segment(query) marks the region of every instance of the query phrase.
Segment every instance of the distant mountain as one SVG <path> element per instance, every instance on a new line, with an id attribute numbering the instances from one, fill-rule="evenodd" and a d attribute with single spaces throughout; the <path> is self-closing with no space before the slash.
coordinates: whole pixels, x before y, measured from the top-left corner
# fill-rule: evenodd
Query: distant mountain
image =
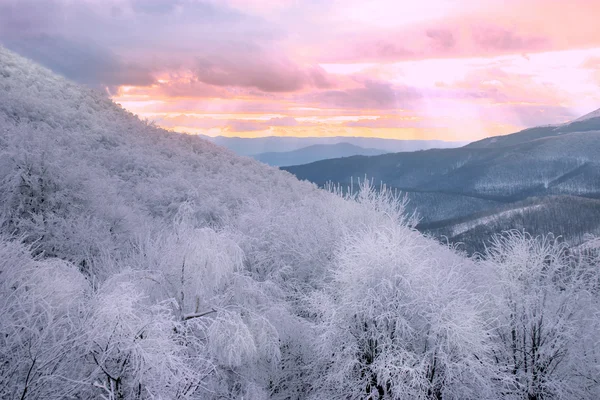
<path id="1" fill-rule="evenodd" d="M 375 149 L 368 149 L 348 143 L 338 143 L 334 144 L 328 144 L 314 145 L 287 152 L 270 152 L 258 154 L 253 156 L 256 160 L 274 166 L 289 166 L 310 163 L 316 161 L 327 159 L 345 157 L 357 155 L 363 155 L 368 156 L 385 154 L 386 151 Z"/>
<path id="2" fill-rule="evenodd" d="M 383 182 L 393 187 L 411 191 L 452 193 L 498 201 L 514 201 L 535 195 L 547 193 L 559 193 L 592 196 L 600 196 L 600 174 L 598 170 L 600 159 L 600 132 L 582 132 L 536 140 L 514 146 L 485 148 L 434 149 L 425 151 L 397 153 L 371 157 L 358 156 L 320 161 L 309 164 L 283 168 L 299 177 L 320 184 L 330 181 L 350 184 L 352 178 L 369 177 L 378 182 Z"/>
<path id="3" fill-rule="evenodd" d="M 360 137 L 283 137 L 275 136 L 256 138 L 248 138 L 219 136 L 215 137 L 203 136 L 203 138 L 209 140 L 218 145 L 228 148 L 241 155 L 250 156 L 268 152 L 285 152 L 297 150 L 314 145 L 329 145 L 333 144 L 346 143 L 364 148 L 379 149 L 384 152 L 395 152 L 414 151 L 435 148 L 453 148 L 465 145 L 468 142 L 456 142 L 436 140 L 406 140 Z"/>
<path id="4" fill-rule="evenodd" d="M 533 128 L 502 137 L 486 139 L 460 148 L 397 153 L 371 157 L 357 156 L 339 159 L 325 160 L 304 165 L 282 168 L 302 179 L 306 179 L 321 185 L 330 182 L 348 184 L 353 180 L 367 176 L 377 183 L 381 182 L 405 192 L 410 200 L 409 208 L 418 210 L 424 224 L 454 218 L 467 218 L 477 213 L 493 214 L 506 212 L 506 206 L 532 198 L 543 198 L 547 196 L 565 196 L 561 202 L 565 216 L 575 218 L 580 204 L 574 198 L 600 199 L 600 119 L 592 114 L 591 118 L 577 120 L 561 126 Z M 500 223 L 478 230 L 495 231 L 516 227 L 536 231 L 527 218 L 521 225 L 511 224 L 512 219 L 505 219 Z M 551 215 L 547 208 L 551 201 L 541 200 L 541 215 Z M 585 203 L 587 207 L 600 207 L 600 202 Z M 436 230 L 432 233 L 447 237 L 449 233 Z M 478 234 L 469 237 L 482 239 L 482 235 Z M 581 224 L 582 234 L 588 226 Z M 458 234 L 452 234 L 453 239 L 459 240 Z"/>

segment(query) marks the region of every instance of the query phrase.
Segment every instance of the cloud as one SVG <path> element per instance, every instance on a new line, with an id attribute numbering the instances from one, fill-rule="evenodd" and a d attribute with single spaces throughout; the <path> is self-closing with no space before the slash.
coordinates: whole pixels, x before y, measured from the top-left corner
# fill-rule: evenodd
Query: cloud
<path id="1" fill-rule="evenodd" d="M 277 117 L 266 120 L 232 119 L 224 119 L 209 117 L 200 117 L 192 115 L 182 114 L 177 115 L 155 118 L 156 123 L 166 128 L 185 127 L 197 129 L 205 129 L 220 128 L 232 132 L 249 132 L 267 130 L 271 127 L 285 127 L 308 126 L 314 126 L 314 123 L 304 123 L 300 124 L 294 117 Z"/>
<path id="2" fill-rule="evenodd" d="M 102 85 L 127 84 L 146 84 L 150 81 L 149 72 L 177 68 L 192 67 L 197 57 L 208 55 L 212 58 L 230 60 L 236 54 L 228 54 L 227 43 L 236 43 L 238 47 L 260 45 L 267 45 L 284 34 L 277 26 L 265 22 L 261 18 L 245 14 L 221 3 L 198 0 L 105 0 L 100 1 L 40 0 L 2 0 L 0 4 L 0 43 L 80 82 Z M 214 78 L 216 72 L 209 70 Z M 283 72 L 275 77 L 282 77 Z"/>
<path id="3" fill-rule="evenodd" d="M 455 47 L 457 42 L 456 39 L 455 34 L 449 29 L 430 28 L 425 31 L 426 36 L 431 39 L 435 48 L 442 50 L 449 50 Z"/>
<path id="4" fill-rule="evenodd" d="M 58 13 L 62 8 L 62 2 L 57 0 L 50 0 L 35 2 L 31 0 L 5 0 L 0 3 L 0 38 L 15 37 L 25 34 L 33 35 L 51 31 L 56 27 Z"/>
<path id="5" fill-rule="evenodd" d="M 402 27 L 392 30 L 366 32 L 360 35 L 350 35 L 341 42 L 328 44 L 334 49 L 318 55 L 331 63 L 395 62 L 441 58 L 492 56 L 508 54 L 518 54 L 554 50 L 555 44 L 550 35 L 532 35 L 513 27 L 511 29 L 485 21 L 470 19 L 464 20 L 456 19 L 434 23 L 424 23 L 412 26 Z"/>
<path id="6" fill-rule="evenodd" d="M 589 57 L 582 63 L 581 67 L 586 69 L 599 70 L 600 70 L 600 57 Z"/>
<path id="7" fill-rule="evenodd" d="M 267 130 L 272 127 L 285 127 L 308 126 L 313 126 L 318 125 L 313 123 L 304 123 L 300 124 L 294 117 L 277 117 L 265 121 L 249 120 L 229 120 L 227 123 L 227 130 L 231 132 L 246 132 Z"/>
<path id="8" fill-rule="evenodd" d="M 315 103 L 321 107 L 330 108 L 359 109 L 371 109 L 376 110 L 405 108 L 419 99 L 420 95 L 416 89 L 408 87 L 395 86 L 386 82 L 371 80 L 365 80 L 362 87 L 339 90 L 332 90 L 310 93 L 302 98 L 309 103 Z"/>
<path id="9" fill-rule="evenodd" d="M 185 114 L 180 114 L 178 115 L 154 118 L 154 121 L 158 124 L 166 128 L 185 127 L 201 129 L 209 129 L 219 127 L 225 127 L 227 124 L 227 120 L 219 119 L 208 117 L 198 117 Z"/>
<path id="10" fill-rule="evenodd" d="M 260 122 L 244 120 L 229 120 L 226 126 L 226 130 L 230 132 L 245 132 L 260 131 L 268 129 L 268 128 L 264 123 Z"/>
<path id="11" fill-rule="evenodd" d="M 230 44 L 224 52 L 227 56 L 220 54 L 212 54 L 198 58 L 195 68 L 193 72 L 198 80 L 207 84 L 218 86 L 234 86 L 255 88 L 267 92 L 294 92 L 306 87 L 328 88 L 334 84 L 323 69 L 317 65 L 301 66 L 293 62 L 282 54 L 274 50 L 268 51 L 255 45 L 243 45 Z"/>
<path id="12" fill-rule="evenodd" d="M 492 52 L 529 52 L 538 51 L 549 48 L 549 39 L 537 36 L 523 35 L 513 31 L 500 27 L 493 27 L 488 26 L 473 29 L 472 33 L 474 41 L 478 48 Z"/>
<path id="13" fill-rule="evenodd" d="M 569 95 L 552 83 L 539 80 L 535 75 L 528 73 L 509 72 L 503 68 L 495 66 L 474 68 L 467 73 L 464 79 L 456 81 L 450 84 L 439 85 L 437 96 L 449 99 L 467 99 L 488 101 L 492 104 L 501 103 L 555 104 L 565 101 Z"/>
<path id="14" fill-rule="evenodd" d="M 270 93 L 293 92 L 307 87 L 330 88 L 334 83 L 333 79 L 315 63 L 295 62 L 278 42 L 287 35 L 280 25 L 231 7 L 223 2 L 204 0 L 104 0 L 100 1 L 40 0 L 4 0 L 0 5 L 0 43 L 78 82 L 95 85 L 147 85 L 153 81 L 152 75 L 167 70 L 192 70 L 198 83 L 219 87 L 234 87 L 251 88 Z M 177 96 L 192 90 L 222 96 L 227 94 L 188 81 L 189 84 L 165 88 Z"/>
<path id="15" fill-rule="evenodd" d="M 295 126 L 299 125 L 299 123 L 295 118 L 291 117 L 287 116 L 289 117 L 280 117 L 272 118 L 266 123 L 270 126 Z"/>
<path id="16" fill-rule="evenodd" d="M 230 98 L 235 96 L 235 93 L 225 88 L 215 87 L 216 86 L 206 84 L 193 77 L 191 78 L 182 78 L 164 82 L 159 82 L 156 86 L 153 91 L 156 96 L 163 96 L 175 98 Z"/>
<path id="17" fill-rule="evenodd" d="M 395 116 L 391 117 L 379 117 L 375 119 L 359 119 L 355 121 L 349 121 L 343 124 L 344 126 L 351 127 L 378 128 L 401 128 L 416 127 L 427 126 L 422 123 L 418 117 L 400 117 Z"/>
<path id="18" fill-rule="evenodd" d="M 136 12 L 152 14 L 158 14 L 164 16 L 165 14 L 169 14 L 175 11 L 177 7 L 182 5 L 184 3 L 183 0 L 130 0 L 130 4 L 132 9 Z"/>
<path id="19" fill-rule="evenodd" d="M 125 61 L 109 50 L 91 43 L 85 43 L 71 40 L 60 37 L 42 34 L 23 38 L 5 40 L 4 45 L 8 48 L 36 61 L 62 75 L 77 82 L 92 85 L 105 85 L 109 86 L 128 85 L 146 86 L 154 83 L 154 77 L 149 69 L 139 64 Z"/>
<path id="20" fill-rule="evenodd" d="M 600 57 L 589 57 L 582 63 L 581 67 L 586 70 L 590 72 L 592 76 L 592 81 L 596 86 L 600 87 Z"/>
<path id="21" fill-rule="evenodd" d="M 156 118 L 154 119 L 156 123 L 165 128 L 182 128 L 202 129 L 206 130 L 215 128 L 219 128 L 225 131 L 234 132 L 245 132 L 260 131 L 268 129 L 268 125 L 263 121 L 250 120 L 232 119 L 221 119 L 209 117 L 199 117 L 183 114 L 180 115 Z"/>
<path id="22" fill-rule="evenodd" d="M 410 39 L 401 35 L 388 34 L 381 37 L 380 33 L 370 34 L 366 33 L 364 36 L 355 34 L 348 34 L 343 41 L 330 40 L 327 46 L 320 47 L 316 44 L 315 46 L 317 53 L 316 57 L 327 63 L 357 63 L 388 62 L 418 58 L 418 53 L 409 45 Z M 398 35 L 398 40 L 389 39 Z"/>

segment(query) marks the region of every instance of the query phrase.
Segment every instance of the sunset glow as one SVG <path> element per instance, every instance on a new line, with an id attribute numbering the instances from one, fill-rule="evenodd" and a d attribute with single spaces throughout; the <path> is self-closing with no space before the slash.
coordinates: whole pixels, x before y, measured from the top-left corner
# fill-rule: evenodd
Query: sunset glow
<path id="1" fill-rule="evenodd" d="M 73 79 L 108 91 L 113 99 L 131 111 L 166 128 L 189 133 L 252 137 L 274 135 L 297 136 L 363 136 L 415 139 L 473 140 L 492 135 L 507 134 L 534 125 L 563 123 L 600 107 L 600 1 L 576 0 L 567 3 L 557 0 L 510 0 L 506 1 L 444 0 L 398 1 L 331 0 L 321 1 L 164 0 L 56 1 L 10 0 L 0 5 L 0 15 L 21 15 L 19 20 L 3 21 L 0 16 L 0 34 L 3 44 L 39 61 Z M 76 58 L 88 60 L 74 66 L 67 61 Z"/>

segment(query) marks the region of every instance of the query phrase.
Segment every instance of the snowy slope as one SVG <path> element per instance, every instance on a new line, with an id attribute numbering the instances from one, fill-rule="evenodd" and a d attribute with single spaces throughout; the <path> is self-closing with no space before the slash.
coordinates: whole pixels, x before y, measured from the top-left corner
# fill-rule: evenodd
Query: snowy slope
<path id="1" fill-rule="evenodd" d="M 2 93 L 0 100 L 0 119 L 4 133 L 1 138 L 3 151 L 1 161 L 6 177 L 25 169 L 37 168 L 39 173 L 50 171 L 57 175 L 47 178 L 56 180 L 56 201 L 63 205 L 86 210 L 87 217 L 111 230 L 113 235 L 129 235 L 139 224 L 158 223 L 161 219 L 172 218 L 183 204 L 194 203 L 196 219 L 203 223 L 218 224 L 227 219 L 249 199 L 260 202 L 264 199 L 257 193 L 265 187 L 276 188 L 281 191 L 282 201 L 298 199 L 310 193 L 320 196 L 311 185 L 299 182 L 290 175 L 235 154 L 198 137 L 172 133 L 148 125 L 113 103 L 103 95 L 75 85 L 4 50 L 0 50 L 0 86 Z M 5 205 L 16 200 L 4 197 Z M 5 189 L 1 194 L 6 197 L 10 191 Z M 19 183 L 3 181 L 5 185 Z M 104 230 L 97 227 L 98 234 Z"/>
<path id="2" fill-rule="evenodd" d="M 200 138 L 161 130 L 139 119 L 100 94 L 80 87 L 0 47 L 0 349 L 0 398 L 172 398 L 189 399 L 246 398 L 302 398 L 309 392 L 316 396 L 337 389 L 321 376 L 332 371 L 320 346 L 319 325 L 328 315 L 314 306 L 325 299 L 344 250 L 363 244 L 362 233 L 389 235 L 409 267 L 402 266 L 401 274 L 419 266 L 406 277 L 431 292 L 438 282 L 419 278 L 439 270 L 438 256 L 456 272 L 473 264 L 407 226 L 400 206 L 390 194 L 378 194 L 367 188 L 357 198 L 348 200 L 298 180 L 290 174 L 241 156 Z M 425 330 L 418 320 L 410 331 L 421 332 L 412 339 L 393 336 L 395 342 L 415 341 L 416 349 L 448 329 Z M 470 280 L 444 277 L 444 290 L 454 294 Z M 438 320 L 442 305 L 423 311 L 420 318 Z M 346 275 L 359 274 L 368 261 L 345 267 Z M 366 282 L 365 291 L 387 277 L 379 272 Z M 420 355 L 424 371 L 430 368 L 426 353 Z M 424 381 L 413 384 L 418 392 Z"/>

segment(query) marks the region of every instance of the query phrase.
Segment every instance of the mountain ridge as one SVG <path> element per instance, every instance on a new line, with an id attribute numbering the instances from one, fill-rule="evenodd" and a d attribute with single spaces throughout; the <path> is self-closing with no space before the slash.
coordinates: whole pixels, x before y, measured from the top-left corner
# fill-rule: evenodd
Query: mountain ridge
<path id="1" fill-rule="evenodd" d="M 286 152 L 272 152 L 262 153 L 252 156 L 254 158 L 269 165 L 276 166 L 287 166 L 304 164 L 325 159 L 337 158 L 358 155 L 368 156 L 375 155 L 380 155 L 386 153 L 386 151 L 372 148 L 365 148 L 345 142 L 331 144 L 316 144 L 305 147 L 299 149 Z"/>
<path id="2" fill-rule="evenodd" d="M 309 164 L 281 168 L 293 173 L 300 179 L 306 179 L 319 185 L 324 185 L 328 182 L 348 184 L 354 179 L 367 177 L 377 183 L 382 182 L 389 187 L 405 192 L 409 198 L 415 199 L 409 207 L 419 212 L 427 223 L 434 223 L 446 214 L 464 218 L 475 212 L 500 212 L 509 204 L 547 196 L 570 196 L 595 199 L 600 198 L 600 118 L 593 117 L 556 127 L 539 127 L 514 133 L 497 142 L 493 138 L 452 149 L 432 149 L 415 152 L 394 153 L 377 156 L 324 160 Z M 428 207 L 419 207 L 418 201 L 423 201 Z M 491 234 L 482 231 L 480 236 Z"/>
<path id="3" fill-rule="evenodd" d="M 525 129 L 521 131 L 506 135 L 491 137 L 467 144 L 465 147 L 473 148 L 490 147 L 498 147 L 522 144 L 532 140 L 558 136 L 565 134 L 580 132 L 584 132 L 600 130 L 600 109 L 567 123 L 556 125 L 539 126 Z"/>
<path id="4" fill-rule="evenodd" d="M 345 142 L 357 146 L 365 148 L 375 148 L 387 152 L 410 151 L 415 151 L 430 148 L 449 148 L 460 147 L 468 142 L 450 142 L 439 140 L 410 140 L 345 136 L 323 137 L 298 137 L 272 136 L 256 138 L 251 138 L 220 136 L 215 137 L 199 135 L 205 139 L 234 151 L 238 154 L 249 156 L 267 152 L 277 152 L 292 151 L 315 144 L 333 144 Z"/>

